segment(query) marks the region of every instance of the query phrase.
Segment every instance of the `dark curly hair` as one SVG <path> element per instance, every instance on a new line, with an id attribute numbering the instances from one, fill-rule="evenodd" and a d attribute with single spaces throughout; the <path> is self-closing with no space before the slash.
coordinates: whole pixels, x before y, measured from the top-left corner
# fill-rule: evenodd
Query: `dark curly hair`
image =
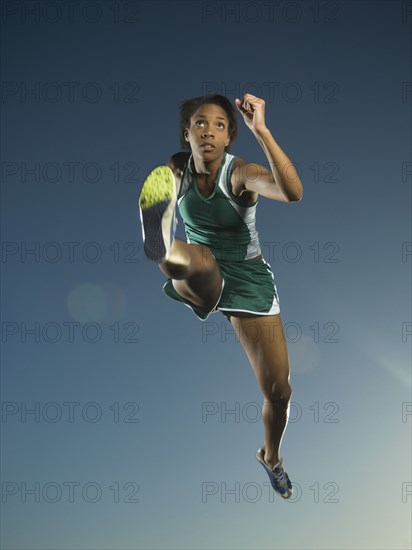
<path id="1" fill-rule="evenodd" d="M 237 139 L 237 114 L 235 108 L 227 97 L 219 94 L 213 94 L 211 95 L 201 96 L 183 101 L 180 106 L 180 143 L 183 149 L 190 149 L 190 145 L 186 140 L 184 134 L 186 129 L 190 127 L 190 121 L 191 117 L 202 104 L 215 104 L 223 108 L 227 115 L 229 123 L 228 132 L 230 137 L 230 141 L 229 145 L 225 147 L 225 151 L 229 152 L 232 142 Z"/>

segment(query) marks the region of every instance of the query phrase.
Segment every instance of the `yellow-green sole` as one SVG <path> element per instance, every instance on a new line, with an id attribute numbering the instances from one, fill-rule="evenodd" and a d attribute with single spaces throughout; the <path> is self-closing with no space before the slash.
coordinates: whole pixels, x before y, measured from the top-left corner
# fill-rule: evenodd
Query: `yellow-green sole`
<path id="1" fill-rule="evenodd" d="M 171 200 L 175 192 L 175 183 L 173 171 L 166 165 L 161 165 L 152 170 L 145 180 L 139 198 L 139 205 L 142 210 L 149 208 L 162 201 Z"/>

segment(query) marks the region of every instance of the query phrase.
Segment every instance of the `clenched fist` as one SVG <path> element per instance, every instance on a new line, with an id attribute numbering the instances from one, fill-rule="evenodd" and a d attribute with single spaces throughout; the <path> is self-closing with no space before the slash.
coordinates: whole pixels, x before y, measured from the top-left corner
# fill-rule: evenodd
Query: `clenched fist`
<path id="1" fill-rule="evenodd" d="M 242 100 L 235 98 L 235 104 L 242 115 L 246 124 L 252 132 L 256 133 L 266 129 L 265 118 L 265 102 L 264 100 L 250 94 L 244 94 Z"/>

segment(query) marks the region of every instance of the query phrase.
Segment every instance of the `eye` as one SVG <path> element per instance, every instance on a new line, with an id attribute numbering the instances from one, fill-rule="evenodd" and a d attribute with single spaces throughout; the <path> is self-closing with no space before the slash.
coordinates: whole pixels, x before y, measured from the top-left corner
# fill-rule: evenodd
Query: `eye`
<path id="1" fill-rule="evenodd" d="M 195 124 L 197 125 L 202 124 L 205 122 L 202 120 L 198 120 L 198 122 L 197 120 Z"/>
<path id="2" fill-rule="evenodd" d="M 225 127 L 224 123 L 219 122 L 218 125 L 220 125 L 223 129 Z"/>

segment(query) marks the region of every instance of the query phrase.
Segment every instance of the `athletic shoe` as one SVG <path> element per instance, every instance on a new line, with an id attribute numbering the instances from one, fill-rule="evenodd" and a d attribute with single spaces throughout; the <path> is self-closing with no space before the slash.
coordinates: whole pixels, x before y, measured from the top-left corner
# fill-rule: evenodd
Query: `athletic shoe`
<path id="1" fill-rule="evenodd" d="M 174 174 L 170 167 L 163 165 L 153 169 L 144 181 L 139 198 L 140 217 L 142 226 L 142 232 L 144 243 L 144 252 L 149 259 L 159 263 L 167 259 L 174 236 L 176 230 L 177 220 L 175 209 L 177 199 L 176 192 Z"/>
<path id="2" fill-rule="evenodd" d="M 278 464 L 271 469 L 269 465 L 265 462 L 264 457 L 264 451 L 261 447 L 256 454 L 256 458 L 262 465 L 265 469 L 268 474 L 271 484 L 276 493 L 285 499 L 290 498 L 293 492 L 292 485 L 287 474 L 284 470 L 282 465 L 283 459 L 281 458 Z"/>

